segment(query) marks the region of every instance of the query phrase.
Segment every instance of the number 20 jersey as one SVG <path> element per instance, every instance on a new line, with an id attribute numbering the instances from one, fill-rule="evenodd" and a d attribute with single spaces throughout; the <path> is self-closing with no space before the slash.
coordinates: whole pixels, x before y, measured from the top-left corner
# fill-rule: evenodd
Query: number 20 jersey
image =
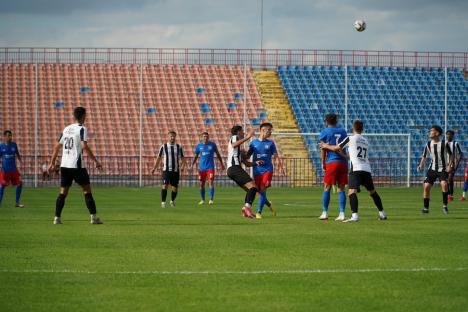
<path id="1" fill-rule="evenodd" d="M 371 168 L 368 156 L 369 151 L 368 150 L 369 144 L 366 138 L 359 134 L 357 134 L 350 136 L 346 137 L 344 141 L 338 145 L 342 148 L 348 145 L 348 150 L 351 163 L 351 171 L 365 171 L 371 173 Z"/>
<path id="2" fill-rule="evenodd" d="M 79 124 L 71 124 L 64 129 L 62 134 L 58 142 L 63 145 L 63 151 L 61 161 L 61 167 L 68 168 L 84 168 L 81 141 L 88 141 L 87 129 L 83 126 Z"/>

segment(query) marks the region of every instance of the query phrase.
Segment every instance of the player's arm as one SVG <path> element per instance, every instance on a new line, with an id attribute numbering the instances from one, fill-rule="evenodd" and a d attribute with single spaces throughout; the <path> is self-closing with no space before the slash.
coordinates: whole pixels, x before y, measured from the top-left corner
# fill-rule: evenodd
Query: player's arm
<path id="1" fill-rule="evenodd" d="M 282 174 L 282 175 L 286 175 L 286 171 L 285 171 L 283 159 L 281 158 L 277 152 L 275 152 L 272 156 L 273 160 L 277 163 L 278 167 L 280 170 Z"/>
<path id="2" fill-rule="evenodd" d="M 97 170 L 98 169 L 102 169 L 102 165 L 101 164 L 97 159 L 94 154 L 92 150 L 87 143 L 87 142 L 82 140 L 81 143 L 82 148 L 85 152 L 86 150 L 87 155 L 95 162 Z"/>
<path id="3" fill-rule="evenodd" d="M 339 145 L 331 145 L 324 142 L 322 142 L 321 141 L 320 146 L 323 152 L 323 150 L 328 150 L 336 152 L 339 152 L 341 149 Z"/>
<path id="4" fill-rule="evenodd" d="M 224 165 L 222 157 L 219 152 L 217 148 L 216 148 L 215 152 L 220 163 L 222 170 L 225 170 L 225 165 Z"/>
<path id="5" fill-rule="evenodd" d="M 191 164 L 192 166 L 193 167 L 194 167 L 197 161 L 199 154 L 197 153 L 196 152 L 193 160 Z"/>
<path id="6" fill-rule="evenodd" d="M 426 144 L 421 160 L 417 168 L 417 171 L 421 171 L 426 161 L 427 157 L 428 150 L 429 146 L 430 143 L 429 143 L 427 144 Z"/>
<path id="7" fill-rule="evenodd" d="M 154 165 L 151 171 L 151 174 L 154 174 L 158 167 L 159 167 L 163 153 L 164 145 L 162 145 L 159 152 L 157 157 L 156 157 Z"/>
<path id="8" fill-rule="evenodd" d="M 56 143 L 53 149 L 53 153 L 51 157 L 48 169 L 49 171 L 53 171 L 55 168 L 56 159 L 57 159 L 59 153 L 62 148 L 62 143 L 61 145 L 60 141 Z"/>
<path id="9" fill-rule="evenodd" d="M 458 153 L 457 159 L 454 160 L 454 170 L 456 171 L 463 158 L 463 153 L 461 149 L 460 144 L 457 144 L 455 148 L 457 149 Z"/>
<path id="10" fill-rule="evenodd" d="M 446 145 L 447 152 L 449 156 L 447 167 L 447 172 L 451 173 L 450 172 L 452 171 L 454 162 L 454 156 L 449 144 L 447 142 Z"/>
<path id="11" fill-rule="evenodd" d="M 180 158 L 181 164 L 180 168 L 181 172 L 183 172 L 186 166 L 186 159 L 184 155 L 182 147 L 180 147 L 180 156 L 181 154 Z"/>
<path id="12" fill-rule="evenodd" d="M 231 143 L 232 147 L 235 148 L 241 145 L 249 140 L 254 135 L 255 131 L 254 129 L 251 129 L 244 138 L 235 142 Z"/>
<path id="13" fill-rule="evenodd" d="M 16 147 L 16 155 L 19 161 L 22 162 L 22 158 L 19 152 L 19 150 L 17 146 Z"/>

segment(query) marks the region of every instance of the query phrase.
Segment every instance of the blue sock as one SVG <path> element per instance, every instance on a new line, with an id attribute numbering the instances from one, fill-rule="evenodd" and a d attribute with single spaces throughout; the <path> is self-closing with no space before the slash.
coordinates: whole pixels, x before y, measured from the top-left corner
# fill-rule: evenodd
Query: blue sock
<path id="1" fill-rule="evenodd" d="M 340 213 L 344 213 L 345 211 L 346 203 L 346 199 L 345 192 L 338 192 L 339 202 L 339 209 Z"/>
<path id="2" fill-rule="evenodd" d="M 214 187 L 209 189 L 210 200 L 213 200 L 214 198 Z"/>
<path id="3" fill-rule="evenodd" d="M 265 192 L 261 192 L 259 197 L 258 206 L 257 212 L 261 214 L 265 203 L 266 201 L 266 192 L 264 191 Z"/>
<path id="4" fill-rule="evenodd" d="M 2 185 L 0 185 L 0 205 L 1 203 L 3 198 L 4 190 L 5 187 Z"/>
<path id="5" fill-rule="evenodd" d="M 19 184 L 16 188 L 16 204 L 19 204 L 20 202 L 20 198 L 22 190 L 22 184 Z"/>
<path id="6" fill-rule="evenodd" d="M 464 192 L 468 191 L 468 182 L 464 182 L 464 186 L 463 190 Z M 1 201 L 1 196 L 0 198 L 0 203 Z"/>
<path id="7" fill-rule="evenodd" d="M 203 201 L 205 200 L 205 188 L 200 188 L 200 195 Z"/>
<path id="8" fill-rule="evenodd" d="M 328 212 L 328 210 L 330 199 L 330 190 L 326 191 L 324 191 L 322 196 L 322 200 L 323 210 L 324 212 Z"/>

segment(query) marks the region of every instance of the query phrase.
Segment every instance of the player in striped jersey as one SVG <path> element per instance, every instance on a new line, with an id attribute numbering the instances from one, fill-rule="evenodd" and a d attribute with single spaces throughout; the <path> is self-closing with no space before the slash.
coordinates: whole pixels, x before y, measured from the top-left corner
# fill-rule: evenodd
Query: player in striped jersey
<path id="1" fill-rule="evenodd" d="M 243 143 L 247 142 L 254 134 L 253 128 L 244 138 L 244 132 L 242 126 L 236 125 L 231 130 L 231 137 L 228 144 L 228 155 L 226 163 L 227 167 L 227 176 L 247 192 L 245 199 L 245 203 L 242 209 L 243 216 L 247 218 L 253 218 L 255 217 L 251 211 L 251 207 L 258 190 L 253 180 L 242 167 L 242 163 L 249 167 L 253 167 L 253 163 L 249 162 L 244 156 L 244 152 L 241 147 Z"/>
<path id="2" fill-rule="evenodd" d="M 429 213 L 430 190 L 436 180 L 439 179 L 441 185 L 443 197 L 443 207 L 442 209 L 445 214 L 448 214 L 448 209 L 447 205 L 448 199 L 448 191 L 447 178 L 452 168 L 451 164 L 453 156 L 449 146 L 445 140 L 441 140 L 440 136 L 443 132 L 442 127 L 435 125 L 430 128 L 429 135 L 431 139 L 426 145 L 423 152 L 422 158 L 418 167 L 418 171 L 421 171 L 426 161 L 427 156 L 431 155 L 431 161 L 428 168 L 424 182 L 423 200 L 424 208 L 422 209 L 422 213 Z"/>
<path id="3" fill-rule="evenodd" d="M 466 165 L 464 179 L 464 184 L 462 196 L 460 198 L 461 201 L 465 201 L 466 199 L 466 193 L 468 190 L 468 160 L 467 158 Z"/>
<path id="4" fill-rule="evenodd" d="M 61 178 L 59 195 L 56 201 L 54 224 L 62 224 L 61 219 L 61 215 L 69 189 L 74 181 L 81 186 L 85 198 L 85 202 L 90 214 L 91 220 L 91 224 L 102 224 L 103 222 L 96 215 L 96 205 L 92 193 L 89 175 L 83 163 L 83 151 L 86 151 L 88 155 L 95 163 L 97 169 L 101 169 L 102 167 L 87 143 L 88 139 L 87 130 L 83 125 L 86 118 L 86 110 L 82 107 L 75 107 L 73 115 L 76 122 L 66 127 L 63 131 L 54 149 L 49 166 L 49 171 L 54 171 L 56 160 L 61 149 L 62 151 L 60 170 Z"/>
<path id="5" fill-rule="evenodd" d="M 459 142 L 455 141 L 454 140 L 455 132 L 452 130 L 448 130 L 446 133 L 447 144 L 450 146 L 450 150 L 452 151 L 453 155 L 453 159 L 451 172 L 448 175 L 448 201 L 453 201 L 454 185 L 454 177 L 461 161 L 463 159 L 463 155 Z"/>
<path id="6" fill-rule="evenodd" d="M 1 164 L 0 171 L 0 206 L 2 201 L 5 187 L 9 186 L 10 183 L 16 187 L 16 196 L 15 207 L 22 208 L 25 206 L 20 203 L 20 198 L 22 190 L 22 182 L 21 177 L 16 165 L 16 158 L 21 161 L 21 156 L 18 149 L 16 142 L 12 141 L 12 132 L 9 130 L 5 130 L 3 134 L 4 136 L 4 143 L 0 144 L 0 160 Z"/>
<path id="7" fill-rule="evenodd" d="M 161 207 L 164 208 L 166 207 L 167 190 L 170 183 L 172 188 L 170 206 L 175 208 L 175 202 L 178 192 L 178 187 L 180 176 L 180 172 L 185 168 L 185 160 L 183 150 L 179 144 L 175 143 L 177 135 L 175 131 L 171 131 L 168 133 L 169 137 L 169 141 L 161 146 L 152 171 L 153 175 L 159 166 L 162 159 L 164 159 L 163 164 L 163 172 L 162 177 L 163 181 L 161 193 Z"/>
<path id="8" fill-rule="evenodd" d="M 363 128 L 363 122 L 357 119 L 353 124 L 353 136 L 347 136 L 338 146 L 321 143 L 321 148 L 337 152 L 344 149 L 347 145 L 351 164 L 351 168 L 349 176 L 349 186 L 348 195 L 352 212 L 352 216 L 348 219 L 347 219 L 342 222 L 354 222 L 359 220 L 358 211 L 358 201 L 357 194 L 361 184 L 365 186 L 373 200 L 379 212 L 378 220 L 386 220 L 387 217 L 384 211 L 381 199 L 374 187 L 368 155 L 369 155 L 369 144 L 366 138 L 361 135 Z"/>
<path id="9" fill-rule="evenodd" d="M 214 154 L 216 154 L 219 160 L 222 170 L 226 170 L 225 169 L 222 158 L 215 143 L 209 140 L 209 136 L 208 132 L 202 132 L 202 142 L 197 145 L 195 151 L 195 156 L 191 165 L 194 166 L 199 156 L 200 158 L 198 169 L 199 178 L 200 184 L 200 191 L 201 201 L 197 204 L 202 205 L 205 203 L 205 185 L 207 179 L 209 186 L 209 191 L 210 199 L 208 204 L 210 205 L 214 204 L 214 183 L 215 171 Z"/>

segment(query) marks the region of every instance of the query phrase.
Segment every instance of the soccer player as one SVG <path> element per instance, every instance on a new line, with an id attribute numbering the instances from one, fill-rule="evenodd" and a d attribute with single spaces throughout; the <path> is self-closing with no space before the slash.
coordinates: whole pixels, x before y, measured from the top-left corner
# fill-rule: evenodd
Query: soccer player
<path id="1" fill-rule="evenodd" d="M 272 158 L 280 160 L 279 159 L 276 147 L 274 142 L 268 139 L 271 135 L 273 127 L 271 123 L 262 123 L 260 126 L 260 135 L 258 139 L 253 140 L 250 144 L 246 157 L 249 158 L 253 155 L 253 172 L 255 183 L 258 189 L 259 194 L 260 194 L 256 216 L 257 219 L 262 219 L 262 211 L 265 204 L 267 205 L 274 216 L 276 216 L 276 212 L 267 198 L 266 191 L 271 185 L 273 174 L 273 167 Z"/>
<path id="2" fill-rule="evenodd" d="M 328 211 L 330 199 L 330 191 L 333 185 L 338 184 L 339 211 L 339 216 L 334 220 L 341 221 L 345 220 L 346 197 L 344 192 L 345 186 L 348 182 L 347 161 L 346 155 L 342 151 L 337 152 L 330 150 L 321 149 L 322 169 L 325 173 L 324 178 L 324 191 L 322 197 L 322 203 L 323 211 L 319 218 L 321 220 L 328 220 Z M 327 114 L 325 117 L 327 128 L 320 133 L 320 142 L 335 146 L 344 140 L 347 136 L 345 129 L 337 126 L 338 118 L 336 114 Z"/>
<path id="3" fill-rule="evenodd" d="M 3 134 L 4 139 L 4 143 L 0 144 L 0 158 L 1 162 L 0 179 L 0 206 L 2 201 L 5 187 L 9 186 L 11 184 L 16 186 L 16 196 L 15 207 L 22 208 L 25 206 L 20 204 L 20 200 L 22 189 L 22 182 L 21 177 L 16 165 L 16 156 L 20 162 L 21 160 L 21 156 L 18 149 L 16 142 L 12 141 L 12 131 L 6 129 Z"/>
<path id="4" fill-rule="evenodd" d="M 362 121 L 356 120 L 353 124 L 353 131 L 354 135 L 346 137 L 344 141 L 337 146 L 321 143 L 321 147 L 324 149 L 331 150 L 337 152 L 348 146 L 348 150 L 351 163 L 351 171 L 349 175 L 349 186 L 348 195 L 352 213 L 351 217 L 342 222 L 355 222 L 359 220 L 358 211 L 358 201 L 357 194 L 361 185 L 365 186 L 373 200 L 379 212 L 378 220 L 385 220 L 387 219 L 380 196 L 376 191 L 373 182 L 368 154 L 369 156 L 369 144 L 366 138 L 361 135 L 364 127 Z"/>
<path id="5" fill-rule="evenodd" d="M 86 119 L 86 109 L 82 107 L 76 107 L 73 112 L 75 123 L 69 125 L 65 127 L 57 143 L 54 147 L 53 154 L 50 161 L 49 166 L 50 171 L 54 170 L 59 152 L 62 150 L 62 155 L 60 169 L 61 178 L 60 187 L 60 192 L 56 201 L 55 217 L 53 223 L 56 224 L 62 224 L 61 215 L 69 189 L 74 181 L 81 186 L 83 191 L 86 205 L 90 214 L 90 224 L 103 224 L 102 220 L 96 216 L 96 205 L 92 193 L 90 182 L 90 178 L 87 170 L 84 166 L 83 157 L 83 151 L 86 151 L 88 155 L 94 162 L 97 169 L 101 169 L 102 166 L 95 156 L 88 144 L 88 137 L 87 130 L 83 125 Z"/>
<path id="6" fill-rule="evenodd" d="M 225 169 L 222 158 L 215 143 L 209 140 L 209 136 L 208 132 L 202 132 L 202 142 L 197 145 L 195 151 L 195 156 L 191 165 L 194 166 L 199 156 L 200 158 L 198 169 L 199 178 L 200 184 L 200 191 L 201 201 L 197 204 L 202 205 L 205 203 L 205 183 L 208 179 L 209 189 L 209 193 L 210 199 L 208 204 L 210 205 L 214 204 L 214 179 L 215 173 L 214 156 L 215 152 L 217 156 L 221 165 L 223 172 Z"/>
<path id="7" fill-rule="evenodd" d="M 461 201 L 465 201 L 466 199 L 466 193 L 468 190 L 468 161 L 467 161 L 465 170 L 464 181 L 463 193 L 461 197 L 460 198 Z"/>
<path id="8" fill-rule="evenodd" d="M 453 157 L 450 147 L 445 140 L 440 140 L 440 136 L 443 132 L 442 128 L 437 125 L 433 125 L 429 132 L 429 136 L 431 139 L 426 145 L 419 165 L 418 166 L 417 170 L 421 171 L 426 161 L 428 154 L 431 156 L 431 161 L 424 181 L 423 198 L 423 203 L 424 207 L 421 212 L 425 214 L 429 212 L 430 190 L 436 180 L 439 179 L 441 185 L 443 197 L 443 209 L 444 214 L 448 214 L 448 209 L 447 205 L 448 199 L 448 191 L 447 178 L 452 168 L 451 164 Z M 447 160 L 447 155 L 449 156 Z"/>
<path id="9" fill-rule="evenodd" d="M 169 184 L 170 184 L 172 188 L 170 206 L 175 208 L 175 202 L 178 192 L 178 187 L 180 176 L 180 171 L 184 170 L 185 160 L 183 150 L 179 144 L 175 143 L 177 135 L 175 131 L 171 131 L 167 134 L 169 135 L 169 140 L 161 146 L 152 171 L 153 175 L 159 166 L 162 159 L 164 159 L 163 170 L 163 176 L 162 174 L 163 181 L 161 193 L 161 207 L 165 209 L 166 205 L 167 192 Z"/>
<path id="10" fill-rule="evenodd" d="M 243 216 L 247 218 L 255 218 L 251 211 L 251 207 L 258 190 L 253 180 L 241 166 L 242 163 L 249 167 L 254 165 L 243 156 L 243 151 L 241 148 L 242 144 L 248 141 L 252 137 L 254 133 L 253 129 L 244 137 L 243 127 L 237 125 L 231 128 L 231 135 L 232 135 L 228 144 L 228 157 L 226 162 L 227 166 L 227 176 L 247 192 L 244 205 L 242 209 Z"/>
<path id="11" fill-rule="evenodd" d="M 452 151 L 453 155 L 452 169 L 448 175 L 448 201 L 453 201 L 454 185 L 454 177 L 460 163 L 463 158 L 463 154 L 459 143 L 460 142 L 454 141 L 455 132 L 452 130 L 448 130 L 446 133 L 447 144 L 450 146 L 450 150 Z"/>

